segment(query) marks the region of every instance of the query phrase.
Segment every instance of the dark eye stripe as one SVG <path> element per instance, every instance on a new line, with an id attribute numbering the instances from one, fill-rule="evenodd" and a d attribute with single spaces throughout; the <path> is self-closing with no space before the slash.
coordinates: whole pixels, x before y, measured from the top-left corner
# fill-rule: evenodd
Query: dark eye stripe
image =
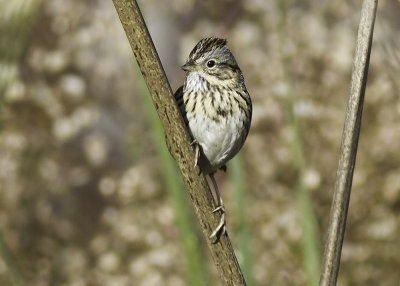
<path id="1" fill-rule="evenodd" d="M 220 67 L 221 66 L 229 67 L 231 70 L 235 71 L 239 70 L 239 67 L 237 65 L 233 65 L 228 63 L 220 63 Z"/>

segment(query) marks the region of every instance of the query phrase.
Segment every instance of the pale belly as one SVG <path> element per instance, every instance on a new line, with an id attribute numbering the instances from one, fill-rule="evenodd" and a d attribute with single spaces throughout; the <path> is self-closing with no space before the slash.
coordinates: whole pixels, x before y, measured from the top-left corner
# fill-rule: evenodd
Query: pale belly
<path id="1" fill-rule="evenodd" d="M 230 159 L 237 154 L 237 153 L 243 145 L 246 134 L 243 121 L 243 114 L 238 114 L 228 118 L 223 119 L 218 122 L 211 120 L 207 117 L 201 116 L 193 117 L 192 114 L 187 114 L 189 123 L 189 126 L 193 136 L 198 142 L 202 148 L 204 155 L 206 156 L 212 167 L 216 169 L 222 166 Z"/>

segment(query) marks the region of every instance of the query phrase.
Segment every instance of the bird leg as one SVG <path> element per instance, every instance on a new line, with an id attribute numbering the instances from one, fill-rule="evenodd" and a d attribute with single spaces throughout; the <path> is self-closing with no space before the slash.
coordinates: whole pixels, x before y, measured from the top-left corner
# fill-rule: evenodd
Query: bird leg
<path id="1" fill-rule="evenodd" d="M 198 142 L 197 139 L 195 139 L 191 142 L 191 146 L 195 145 L 195 159 L 194 166 L 195 168 L 198 164 L 198 162 L 200 155 L 200 147 Z"/>
<path id="2" fill-rule="evenodd" d="M 214 237 L 216 238 L 216 241 L 213 243 L 217 243 L 222 235 L 226 232 L 225 223 L 225 211 L 222 199 L 220 195 L 218 187 L 216 181 L 214 177 L 214 173 L 209 174 L 209 175 L 212 181 L 217 198 L 217 206 L 213 211 L 213 213 L 220 211 L 221 211 L 221 215 L 219 224 L 218 225 L 209 237 L 210 239 Z"/>

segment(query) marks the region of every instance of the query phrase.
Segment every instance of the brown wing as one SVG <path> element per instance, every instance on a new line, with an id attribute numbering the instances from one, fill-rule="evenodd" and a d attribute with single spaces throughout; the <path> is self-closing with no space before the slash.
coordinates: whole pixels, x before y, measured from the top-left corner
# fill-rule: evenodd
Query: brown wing
<path id="1" fill-rule="evenodd" d="M 182 86 L 178 88 L 174 94 L 175 99 L 178 105 L 178 107 L 182 116 L 183 116 L 186 125 L 189 129 L 188 123 L 188 120 L 186 115 L 186 111 L 185 108 L 183 94 L 184 96 L 183 89 L 183 84 Z"/>

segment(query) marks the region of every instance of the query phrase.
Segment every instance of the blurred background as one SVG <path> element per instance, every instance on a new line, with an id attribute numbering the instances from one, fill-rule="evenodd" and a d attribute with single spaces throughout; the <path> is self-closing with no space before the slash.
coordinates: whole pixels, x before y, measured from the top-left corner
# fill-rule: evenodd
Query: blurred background
<path id="1" fill-rule="evenodd" d="M 165 146 L 164 135 L 115 9 L 111 0 L 78 1 L 0 0 L 0 255 L 0 285 L 221 285 L 199 230 L 174 163 Z M 248 139 L 240 155 L 229 164 L 227 173 L 218 173 L 217 180 L 226 205 L 228 231 L 249 285 L 317 285 L 320 263 L 329 214 L 348 92 L 361 6 L 360 1 L 248 1 L 142 0 L 138 1 L 173 90 L 183 83 L 184 73 L 179 69 L 194 46 L 202 37 L 214 35 L 226 38 L 243 72 L 254 106 L 252 125 Z M 338 285 L 400 285 L 400 280 L 400 48 L 400 1 L 389 0 L 379 2 L 357 160 Z"/>

